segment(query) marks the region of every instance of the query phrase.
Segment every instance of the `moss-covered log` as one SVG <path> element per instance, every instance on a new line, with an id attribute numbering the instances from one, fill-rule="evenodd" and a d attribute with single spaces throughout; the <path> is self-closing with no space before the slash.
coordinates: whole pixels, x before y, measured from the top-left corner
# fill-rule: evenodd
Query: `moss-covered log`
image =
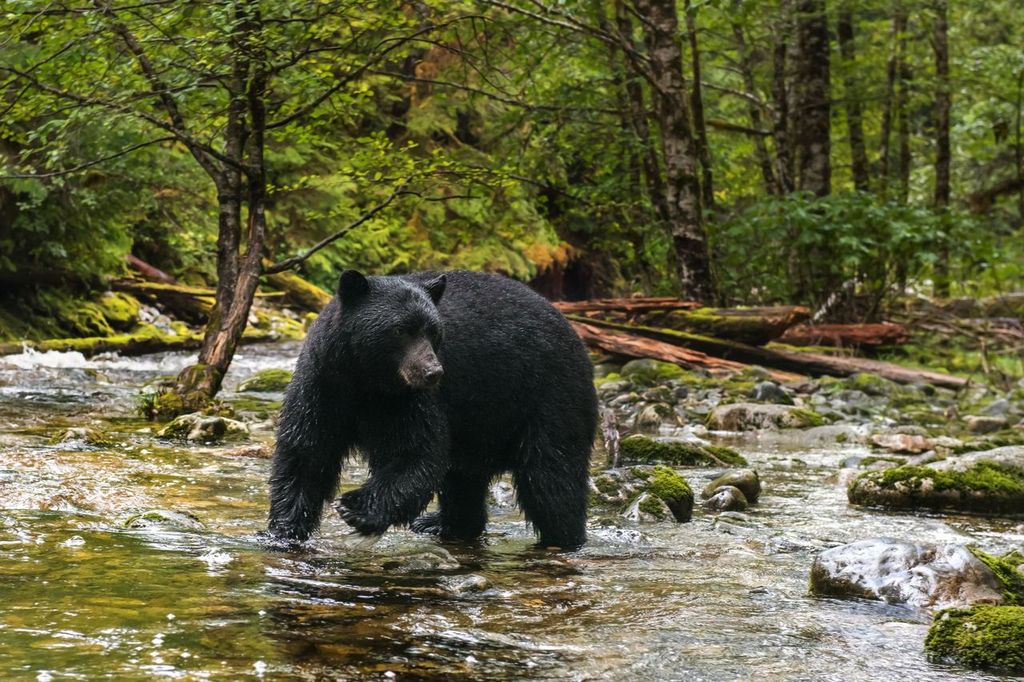
<path id="1" fill-rule="evenodd" d="M 809 319 L 810 311 L 803 306 L 776 306 L 772 307 L 727 308 L 701 308 L 690 310 L 675 310 L 644 315 L 640 319 L 640 323 L 649 326 L 691 332 L 756 345 L 762 345 L 780 337 L 788 329 Z"/>
<path id="2" fill-rule="evenodd" d="M 825 356 L 821 354 L 763 348 L 724 339 L 719 339 L 681 331 L 605 321 L 570 315 L 569 320 L 575 323 L 619 331 L 629 335 L 660 341 L 666 344 L 699 352 L 710 356 L 735 362 L 753 364 L 782 371 L 814 376 L 833 376 L 844 377 L 859 373 L 874 374 L 898 383 L 907 384 L 925 383 L 956 390 L 964 388 L 967 384 L 967 379 L 930 371 L 909 369 L 890 363 L 862 358 Z"/>
<path id="3" fill-rule="evenodd" d="M 154 328 L 145 328 L 139 332 L 100 337 L 53 339 L 37 341 L 0 342 L 0 356 L 17 354 L 21 353 L 27 348 L 40 352 L 54 351 L 65 352 L 80 352 L 86 357 L 91 357 L 102 353 L 115 352 L 123 356 L 136 356 L 165 351 L 192 350 L 199 348 L 202 343 L 202 335 L 198 333 L 190 334 L 165 334 Z M 273 336 L 263 333 L 253 333 L 243 336 L 243 343 L 257 343 L 272 340 Z"/>
<path id="4" fill-rule="evenodd" d="M 551 304 L 564 314 L 592 312 L 620 312 L 629 313 L 653 311 L 690 310 L 697 309 L 702 307 L 700 303 L 671 297 L 636 297 L 634 298 L 596 299 L 581 301 L 556 301 Z"/>
<path id="5" fill-rule="evenodd" d="M 288 304 L 303 311 L 318 313 L 330 302 L 332 295 L 323 289 L 290 272 L 283 272 L 263 276 L 268 285 L 284 293 L 284 301 Z M 269 265 L 269 261 L 265 261 L 264 266 Z"/>

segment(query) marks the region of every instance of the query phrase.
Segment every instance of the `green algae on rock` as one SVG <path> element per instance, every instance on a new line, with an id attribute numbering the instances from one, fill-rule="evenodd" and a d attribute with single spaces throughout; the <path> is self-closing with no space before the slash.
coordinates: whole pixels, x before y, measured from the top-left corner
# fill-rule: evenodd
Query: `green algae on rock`
<path id="1" fill-rule="evenodd" d="M 687 373 L 681 367 L 675 364 L 651 359 L 636 359 L 625 363 L 619 373 L 622 378 L 627 378 L 640 385 L 652 385 L 659 382 L 682 378 Z"/>
<path id="2" fill-rule="evenodd" d="M 623 462 L 644 463 L 662 463 L 680 466 L 742 466 L 748 463 L 736 450 L 726 447 L 679 441 L 661 441 L 640 435 L 632 435 L 622 440 L 620 446 L 620 456 Z"/>
<path id="3" fill-rule="evenodd" d="M 757 502 L 761 492 L 761 485 L 758 473 L 752 469 L 740 469 L 723 473 L 705 486 L 701 493 L 701 497 L 705 499 L 711 498 L 717 490 L 723 487 L 731 486 L 740 490 L 747 501 L 752 504 Z"/>
<path id="4" fill-rule="evenodd" d="M 980 605 L 967 609 L 949 609 L 936 614 L 924 643 L 925 649 L 931 658 L 954 662 L 968 667 L 1008 672 L 1016 674 L 1024 673 L 1024 606 L 1001 606 Z"/>
<path id="5" fill-rule="evenodd" d="M 652 470 L 652 474 L 648 482 L 648 491 L 663 502 L 670 510 L 676 521 L 681 522 L 691 521 L 694 498 L 694 493 L 685 478 L 667 466 L 659 465 Z"/>
<path id="6" fill-rule="evenodd" d="M 721 405 L 712 410 L 707 419 L 707 427 L 714 430 L 737 431 L 783 428 L 805 429 L 825 425 L 825 417 L 812 410 L 785 405 L 740 402 Z"/>
<path id="7" fill-rule="evenodd" d="M 272 368 L 267 368 L 256 373 L 241 383 L 238 388 L 238 392 L 280 392 L 285 390 L 292 377 L 292 372 L 286 369 Z"/>
<path id="8" fill-rule="evenodd" d="M 1009 447 L 923 465 L 905 465 L 862 474 L 851 483 L 848 489 L 848 498 L 851 503 L 865 506 L 895 509 L 951 509 L 963 512 L 1024 514 L 1024 459 L 1020 459 L 1021 448 Z"/>
<path id="9" fill-rule="evenodd" d="M 970 552 L 991 570 L 999 584 L 1004 597 L 1004 605 L 1024 606 L 1024 564 L 1024 554 L 1014 551 L 1002 556 L 994 556 L 973 547 L 968 547 Z"/>
<path id="10" fill-rule="evenodd" d="M 679 523 L 691 520 L 694 496 L 692 489 L 683 476 L 667 466 L 659 465 L 653 467 L 639 466 L 608 470 L 591 478 L 591 505 L 612 508 L 635 520 L 664 520 L 670 515 Z"/>

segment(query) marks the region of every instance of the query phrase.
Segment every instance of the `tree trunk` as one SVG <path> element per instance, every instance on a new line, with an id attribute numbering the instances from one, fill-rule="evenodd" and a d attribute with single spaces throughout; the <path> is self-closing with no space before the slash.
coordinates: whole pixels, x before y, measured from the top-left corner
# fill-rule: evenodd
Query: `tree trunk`
<path id="1" fill-rule="evenodd" d="M 830 64 L 828 24 L 824 0 L 798 0 L 796 6 L 797 64 L 795 70 L 798 87 L 796 128 L 799 132 L 796 147 L 799 189 L 810 192 L 818 196 L 827 196 L 831 189 L 830 144 Z"/>
<path id="2" fill-rule="evenodd" d="M 845 69 L 844 85 L 845 93 L 845 105 L 849 144 L 851 155 L 851 169 L 855 189 L 862 192 L 867 192 L 869 188 L 869 176 L 864 134 L 861 100 L 857 85 L 854 34 L 854 25 L 852 13 L 847 6 L 838 12 L 837 35 Z"/>
<path id="3" fill-rule="evenodd" d="M 896 85 L 897 80 L 900 74 L 900 49 L 902 37 L 906 29 L 906 16 L 900 9 L 894 16 L 892 22 L 892 38 L 889 56 L 886 69 L 886 86 L 883 105 L 879 151 L 879 195 L 883 200 L 887 197 L 890 178 L 891 137 Z"/>
<path id="4" fill-rule="evenodd" d="M 907 37 L 905 29 L 899 38 L 899 47 L 898 76 L 896 94 L 896 105 L 898 148 L 898 199 L 900 203 L 906 204 L 909 199 L 909 187 L 911 167 L 912 162 L 910 144 L 909 107 L 908 105 L 910 84 L 912 79 L 912 73 L 907 60 Z"/>
<path id="5" fill-rule="evenodd" d="M 663 176 L 655 144 L 652 139 L 645 103 L 644 90 L 639 76 L 630 72 L 630 65 L 623 52 L 622 57 L 626 62 L 625 86 L 630 119 L 632 123 L 633 131 L 642 146 L 641 160 L 644 178 L 651 204 L 662 223 L 668 226 L 669 212 Z M 633 39 L 633 27 L 629 15 L 623 6 L 622 1 L 618 0 L 615 5 L 617 31 L 621 41 L 631 49 L 635 47 Z"/>
<path id="6" fill-rule="evenodd" d="M 701 183 L 703 206 L 704 210 L 711 210 L 714 205 L 713 170 L 704 112 L 701 84 L 702 73 L 696 19 L 697 9 L 693 8 L 690 0 L 684 0 L 685 21 L 689 40 L 692 74 L 691 103 L 696 137 L 697 153 L 701 169 Z"/>
<path id="7" fill-rule="evenodd" d="M 946 0 L 936 0 L 936 15 L 933 28 L 933 45 L 936 73 L 935 118 L 936 140 L 934 207 L 939 213 L 947 214 L 951 196 L 950 177 L 951 150 L 950 145 L 950 125 L 951 93 L 949 77 L 948 24 L 948 9 Z M 948 297 L 950 293 L 950 236 L 946 233 L 940 242 L 939 259 L 936 265 L 936 273 L 935 292 L 938 297 Z"/>
<path id="8" fill-rule="evenodd" d="M 682 53 L 679 41 L 676 0 L 637 0 L 635 6 L 641 16 L 649 54 L 652 83 L 656 99 L 656 110 L 660 126 L 666 177 L 666 193 L 669 215 L 669 229 L 672 240 L 680 289 L 684 296 L 701 301 L 711 301 L 715 295 L 708 244 L 703 221 L 700 184 L 697 174 L 697 152 L 690 120 L 690 113 L 682 75 Z"/>
<path id="9" fill-rule="evenodd" d="M 789 49 L 787 38 L 791 33 L 792 26 L 789 15 L 788 0 L 780 0 L 780 17 L 775 29 L 775 40 L 773 48 L 773 62 L 772 95 L 775 111 L 773 123 L 773 135 L 775 142 L 775 149 L 777 194 L 787 194 L 795 190 L 793 162 L 791 151 L 789 92 L 787 86 L 787 56 Z"/>
<path id="10" fill-rule="evenodd" d="M 745 89 L 750 93 L 756 93 L 756 88 L 753 73 L 753 60 L 752 55 L 746 44 L 746 39 L 741 25 L 734 21 L 732 25 L 733 34 L 737 47 L 739 65 Z M 774 194 L 779 191 L 765 141 L 762 136 L 753 136 L 756 157 L 759 164 L 767 193 Z M 748 102 L 748 113 L 752 128 L 762 130 L 762 113 L 760 107 L 752 102 Z M 734 8 L 734 12 L 738 12 L 738 8 Z"/>

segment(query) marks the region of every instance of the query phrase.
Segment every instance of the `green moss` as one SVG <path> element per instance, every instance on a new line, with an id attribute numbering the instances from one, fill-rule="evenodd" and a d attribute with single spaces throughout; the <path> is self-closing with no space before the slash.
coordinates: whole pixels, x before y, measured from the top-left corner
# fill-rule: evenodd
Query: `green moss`
<path id="1" fill-rule="evenodd" d="M 292 377 L 292 372 L 285 369 L 272 368 L 259 371 L 237 387 L 239 392 L 277 392 L 284 391 Z"/>
<path id="2" fill-rule="evenodd" d="M 989 567 L 998 580 L 1007 605 L 1024 606 L 1024 574 L 1017 568 L 1024 563 L 1024 555 L 1018 552 L 1011 552 L 1001 557 L 993 556 L 973 547 L 967 548 L 981 561 Z"/>
<path id="3" fill-rule="evenodd" d="M 619 494 L 620 488 L 619 482 L 613 477 L 605 475 L 595 477 L 593 480 L 594 485 L 600 493 L 609 496 L 615 496 Z"/>
<path id="4" fill-rule="evenodd" d="M 899 508 L 950 508 L 981 513 L 1024 513 L 1024 471 L 994 462 L 980 461 L 965 471 L 940 470 L 920 465 L 902 466 L 864 473 L 852 482 L 848 491 L 850 501 L 856 504 L 878 505 Z"/>
<path id="5" fill-rule="evenodd" d="M 839 432 L 835 437 L 835 442 L 840 444 L 847 442 L 849 438 L 848 434 L 844 432 Z"/>
<path id="6" fill-rule="evenodd" d="M 990 669 L 1018 673 L 1024 672 L 1024 606 L 999 606 L 979 605 L 968 609 L 950 609 L 937 613 L 925 640 L 925 649 L 932 658 L 951 661 L 973 668 Z"/>
<path id="7" fill-rule="evenodd" d="M 665 507 L 660 499 L 653 495 L 649 495 L 640 500 L 638 507 L 639 510 L 654 517 L 659 520 L 663 520 L 666 518 Z"/>
<path id="8" fill-rule="evenodd" d="M 695 443 L 677 442 L 661 442 L 638 434 L 623 439 L 620 445 L 620 457 L 627 462 L 651 463 L 660 462 L 678 466 L 745 465 L 746 461 L 740 454 L 731 448 L 716 446 L 703 446 Z"/>
<path id="9" fill-rule="evenodd" d="M 654 467 L 648 486 L 649 491 L 667 503 L 688 499 L 692 502 L 693 498 L 692 490 L 685 478 L 667 466 L 659 465 Z"/>
<path id="10" fill-rule="evenodd" d="M 141 305 L 139 301 L 131 295 L 121 292 L 106 292 L 98 299 L 97 304 L 103 316 L 112 328 L 122 331 L 130 329 L 138 323 Z"/>
<path id="11" fill-rule="evenodd" d="M 640 359 L 627 362 L 622 368 L 620 373 L 622 377 L 630 379 L 640 384 L 649 385 L 684 377 L 686 373 L 680 366 L 671 363 L 648 359 Z"/>
<path id="12" fill-rule="evenodd" d="M 898 465 L 903 465 L 906 461 L 906 459 L 902 457 L 890 456 L 868 456 L 861 459 L 858 463 L 858 467 L 867 467 L 878 462 L 887 462 L 894 463 Z"/>
<path id="13" fill-rule="evenodd" d="M 595 378 L 594 382 L 596 386 L 600 386 L 606 383 L 621 380 L 622 376 L 617 372 L 609 372 L 603 376 Z"/>
<path id="14" fill-rule="evenodd" d="M 798 424 L 792 428 L 810 428 L 824 425 L 826 421 L 824 417 L 818 413 L 812 410 L 801 408 L 794 408 L 789 412 L 790 418 Z"/>
<path id="15" fill-rule="evenodd" d="M 894 392 L 898 387 L 895 383 L 873 374 L 867 373 L 857 373 L 840 381 L 837 385 L 843 389 L 852 390 L 858 390 L 868 395 L 883 396 L 887 396 Z"/>

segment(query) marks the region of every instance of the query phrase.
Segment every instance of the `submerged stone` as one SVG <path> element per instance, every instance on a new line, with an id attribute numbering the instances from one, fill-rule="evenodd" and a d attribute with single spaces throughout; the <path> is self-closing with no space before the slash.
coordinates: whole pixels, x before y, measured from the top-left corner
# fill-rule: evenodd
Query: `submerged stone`
<path id="1" fill-rule="evenodd" d="M 996 606 L 980 605 L 969 609 L 950 609 L 936 614 L 925 641 L 925 648 L 931 658 L 951 662 L 973 668 L 986 669 L 1015 674 L 1024 674 L 1024 606 Z"/>
<path id="2" fill-rule="evenodd" d="M 1024 447 L 1012 446 L 921 465 L 909 465 L 867 472 L 855 479 L 848 487 L 848 499 L 853 504 L 894 509 L 951 509 L 959 511 L 979 513 L 1024 513 Z"/>
<path id="3" fill-rule="evenodd" d="M 1007 600 L 1004 584 L 987 564 L 965 546 L 956 544 L 942 545 L 909 542 L 888 538 L 875 538 L 828 549 L 817 556 L 810 570 L 810 592 L 820 596 L 857 597 L 919 607 L 944 608 L 954 606 L 967 606 L 980 603 L 1001 604 Z"/>
<path id="4" fill-rule="evenodd" d="M 178 439 L 197 442 L 210 443 L 246 438 L 249 434 L 249 429 L 244 423 L 216 415 L 205 415 L 201 413 L 191 413 L 176 418 L 160 430 L 156 435 L 161 438 Z"/>
<path id="5" fill-rule="evenodd" d="M 204 524 L 191 512 L 158 509 L 154 509 L 130 516 L 123 522 L 123 527 L 130 529 L 163 528 L 168 528 L 180 530 L 201 530 L 205 528 Z"/>

